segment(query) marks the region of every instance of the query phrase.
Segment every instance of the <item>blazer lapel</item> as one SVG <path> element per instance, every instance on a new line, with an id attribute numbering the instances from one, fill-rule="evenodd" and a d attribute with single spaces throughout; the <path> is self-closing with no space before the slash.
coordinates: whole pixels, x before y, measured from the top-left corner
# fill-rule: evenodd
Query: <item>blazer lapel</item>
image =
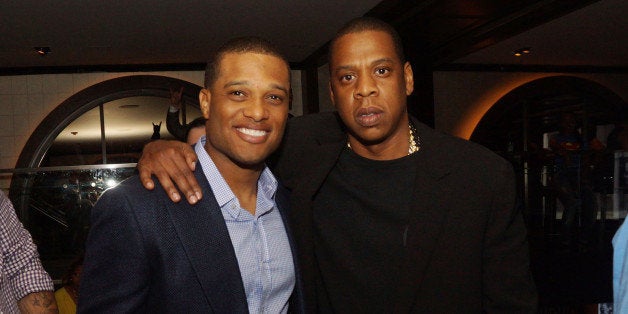
<path id="1" fill-rule="evenodd" d="M 173 204 L 169 207 L 169 211 L 182 245 L 203 289 L 209 304 L 214 312 L 235 312 L 248 312 L 246 297 L 237 260 L 223 216 L 200 165 L 197 164 L 195 175 L 205 195 L 198 204 L 192 205 L 187 204 L 182 208 Z"/>
<path id="2" fill-rule="evenodd" d="M 434 130 L 426 129 L 419 129 L 419 124 L 415 122 L 419 131 L 419 135 L 423 142 L 422 152 L 417 155 L 417 171 L 411 205 L 411 215 L 408 220 L 407 231 L 407 246 L 401 273 L 407 274 L 401 278 L 397 287 L 397 295 L 399 299 L 393 312 L 411 312 L 417 294 L 421 287 L 426 268 L 430 260 L 443 229 L 448 209 L 439 204 L 443 196 L 442 191 L 446 190 L 443 179 L 449 175 L 455 169 L 449 169 L 445 157 L 437 155 L 439 151 L 438 143 L 432 141 L 431 135 Z"/>
<path id="3" fill-rule="evenodd" d="M 282 219 L 288 238 L 293 258 L 293 262 L 295 274 L 295 285 L 294 290 L 290 299 L 290 312 L 295 313 L 305 313 L 303 289 L 303 280 L 301 275 L 301 271 L 297 256 L 298 253 L 296 248 L 294 235 L 292 231 L 291 224 L 287 216 L 288 214 L 290 200 L 289 199 L 289 193 L 285 187 L 280 183 L 277 190 L 275 198 L 276 205 L 281 215 Z"/>
<path id="4" fill-rule="evenodd" d="M 304 162 L 311 167 L 302 169 L 301 177 L 290 185 L 291 189 L 292 209 L 289 214 L 290 220 L 292 227 L 299 230 L 295 235 L 296 249 L 301 273 L 303 304 L 305 312 L 316 312 L 316 281 L 317 267 L 315 257 L 313 244 L 312 199 L 328 175 L 339 156 L 344 146 L 344 141 L 332 140 L 322 140 L 318 139 L 316 146 L 311 154 L 308 154 L 309 158 L 315 158 L 316 162 Z M 308 178 L 306 181 L 300 178 Z"/>

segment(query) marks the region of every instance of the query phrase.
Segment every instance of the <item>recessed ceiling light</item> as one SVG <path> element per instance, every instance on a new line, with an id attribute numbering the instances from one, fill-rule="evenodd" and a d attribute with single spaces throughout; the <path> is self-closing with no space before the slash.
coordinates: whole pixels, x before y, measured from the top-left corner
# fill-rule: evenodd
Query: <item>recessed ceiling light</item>
<path id="1" fill-rule="evenodd" d="M 35 52 L 41 56 L 45 56 L 51 53 L 51 51 L 50 47 L 34 47 Z"/>
<path id="2" fill-rule="evenodd" d="M 520 57 L 524 55 L 532 53 L 531 52 L 531 48 L 529 47 L 526 47 L 518 49 L 514 51 L 513 50 L 513 55 L 517 57 Z"/>

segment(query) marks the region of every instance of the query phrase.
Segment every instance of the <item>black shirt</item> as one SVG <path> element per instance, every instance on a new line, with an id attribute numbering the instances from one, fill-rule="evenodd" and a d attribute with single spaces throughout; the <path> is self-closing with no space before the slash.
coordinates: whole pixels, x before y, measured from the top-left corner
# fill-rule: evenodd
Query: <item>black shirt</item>
<path id="1" fill-rule="evenodd" d="M 418 153 L 398 159 L 386 161 L 371 160 L 359 156 L 346 148 L 315 198 L 313 215 L 316 259 L 318 263 L 320 277 L 317 286 L 318 303 L 322 312 L 352 313 L 361 312 L 375 313 L 387 312 L 394 308 L 396 283 L 402 275 L 400 270 L 403 259 L 409 207 L 417 167 L 414 158 Z"/>

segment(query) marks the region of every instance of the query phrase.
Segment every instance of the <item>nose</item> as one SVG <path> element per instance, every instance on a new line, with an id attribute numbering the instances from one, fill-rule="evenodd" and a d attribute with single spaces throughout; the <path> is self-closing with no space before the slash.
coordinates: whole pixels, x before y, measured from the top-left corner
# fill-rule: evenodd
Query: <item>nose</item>
<path id="1" fill-rule="evenodd" d="M 373 96 L 377 94 L 377 87 L 374 78 L 369 75 L 360 75 L 357 79 L 357 83 L 354 95 L 355 98 L 366 97 Z"/>
<path id="2" fill-rule="evenodd" d="M 251 119 L 256 122 L 262 121 L 263 120 L 268 119 L 269 112 L 263 99 L 259 99 L 250 102 L 244 109 L 243 112 L 244 116 Z"/>

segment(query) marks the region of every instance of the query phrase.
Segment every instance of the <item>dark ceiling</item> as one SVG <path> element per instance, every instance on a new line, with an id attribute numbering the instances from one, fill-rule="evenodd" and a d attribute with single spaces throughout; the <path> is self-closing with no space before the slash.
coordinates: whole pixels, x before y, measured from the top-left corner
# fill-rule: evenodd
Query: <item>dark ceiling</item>
<path id="1" fill-rule="evenodd" d="M 170 2 L 150 0 L 120 1 L 95 0 L 47 1 L 22 0 L 18 1 L 1 1 L 0 6 L 0 69 L 1 73 L 67 72 L 97 70 L 200 68 L 209 52 L 228 38 L 241 35 L 261 35 L 277 43 L 296 67 L 324 63 L 325 45 L 336 29 L 352 18 L 363 15 L 379 17 L 393 24 L 400 32 L 413 60 L 437 69 L 459 64 L 521 64 L 509 53 L 519 45 L 532 45 L 534 62 L 528 64 L 558 66 L 609 66 L 625 70 L 628 53 L 626 39 L 628 2 L 623 0 L 484 0 L 378 1 L 374 0 L 316 1 L 253 1 L 247 0 L 225 1 L 186 1 Z M 51 47 L 52 53 L 45 57 L 38 57 L 32 49 L 38 46 Z M 543 47 L 552 43 L 561 45 L 560 51 Z M 521 42 L 511 41 L 526 34 L 534 34 Z M 509 41 L 511 46 L 500 48 L 500 44 Z M 561 53 L 570 53 L 570 58 L 560 57 Z M 481 54 L 485 50 L 490 50 L 491 54 Z M 559 43 L 552 38 L 561 38 Z"/>
<path id="2" fill-rule="evenodd" d="M 628 68 L 628 18 L 628 0 L 463 0 L 386 1 L 368 0 L 312 1 L 301 0 L 291 1 L 272 0 L 264 1 L 237 0 L 223 1 L 189 0 L 174 2 L 151 0 L 118 1 L 100 0 L 39 1 L 23 0 L 19 1 L 0 1 L 0 75 L 102 71 L 183 70 L 201 70 L 209 52 L 233 36 L 256 35 L 266 37 L 278 45 L 297 69 L 313 69 L 325 63 L 327 42 L 341 25 L 353 18 L 364 15 L 377 17 L 389 22 L 399 30 L 414 66 L 426 73 L 436 70 L 511 70 L 520 71 L 625 73 Z M 431 76 L 427 75 L 422 82 L 417 76 L 414 83 L 428 88 L 416 88 L 410 101 L 412 113 L 433 124 L 433 104 L 431 100 Z M 538 110 L 550 112 L 587 102 L 587 97 L 553 93 L 537 103 L 547 104 Z M 508 125 L 516 116 L 504 118 L 504 113 L 498 112 L 485 137 L 490 139 L 495 137 L 491 130 L 500 123 Z M 531 47 L 532 53 L 520 58 L 514 57 L 511 52 L 522 47 Z M 52 52 L 43 58 L 32 50 L 38 46 L 50 47 Z M 317 112 L 318 101 L 304 98 L 304 104 L 314 106 L 309 112 Z M 309 94 L 318 95 L 316 85 L 312 89 Z"/>

